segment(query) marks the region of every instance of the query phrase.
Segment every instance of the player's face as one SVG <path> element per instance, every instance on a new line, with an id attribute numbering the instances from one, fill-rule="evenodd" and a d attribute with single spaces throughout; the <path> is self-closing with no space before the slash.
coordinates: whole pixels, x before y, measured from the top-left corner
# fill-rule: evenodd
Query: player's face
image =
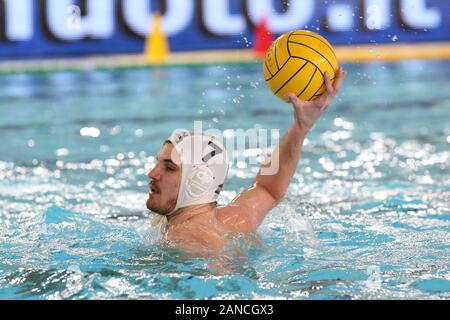
<path id="1" fill-rule="evenodd" d="M 146 205 L 149 210 L 162 215 L 167 215 L 175 208 L 177 201 L 181 178 L 181 166 L 176 164 L 177 160 L 173 159 L 172 156 L 173 145 L 170 143 L 165 143 L 157 156 L 157 162 L 154 168 L 147 175 L 151 180 L 149 184 L 150 190 Z"/>

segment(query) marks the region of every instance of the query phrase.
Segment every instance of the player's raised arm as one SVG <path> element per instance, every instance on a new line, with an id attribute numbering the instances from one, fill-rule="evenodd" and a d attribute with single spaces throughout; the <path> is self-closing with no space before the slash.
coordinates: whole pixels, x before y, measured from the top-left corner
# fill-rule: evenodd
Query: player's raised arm
<path id="1" fill-rule="evenodd" d="M 277 146 L 278 150 L 275 151 L 271 161 L 278 161 L 278 165 L 275 165 L 278 169 L 277 173 L 273 175 L 267 175 L 261 170 L 256 179 L 255 184 L 265 188 L 278 202 L 282 199 L 295 172 L 300 156 L 301 148 L 308 132 L 319 118 L 322 112 L 327 110 L 340 87 L 345 76 L 345 73 L 341 67 L 338 71 L 336 80 L 333 85 L 330 80 L 329 75 L 325 73 L 325 82 L 327 89 L 325 93 L 317 99 L 312 101 L 303 101 L 298 99 L 296 95 L 291 93 L 287 95 L 293 106 L 295 115 L 293 124 Z M 263 166 L 274 166 L 272 162 Z"/>
<path id="2" fill-rule="evenodd" d="M 325 76 L 326 92 L 316 100 L 310 101 L 305 101 L 299 100 L 295 94 L 287 94 L 288 97 L 294 108 L 294 122 L 283 137 L 270 158 L 261 168 L 252 187 L 244 191 L 228 205 L 229 211 L 228 222 L 241 227 L 234 231 L 249 232 L 256 231 L 257 227 L 261 224 L 265 216 L 284 196 L 288 188 L 290 182 L 295 172 L 300 156 L 302 145 L 307 134 L 323 112 L 327 110 L 341 86 L 345 73 L 343 69 L 339 68 L 335 82 L 333 85 L 327 73 Z"/>

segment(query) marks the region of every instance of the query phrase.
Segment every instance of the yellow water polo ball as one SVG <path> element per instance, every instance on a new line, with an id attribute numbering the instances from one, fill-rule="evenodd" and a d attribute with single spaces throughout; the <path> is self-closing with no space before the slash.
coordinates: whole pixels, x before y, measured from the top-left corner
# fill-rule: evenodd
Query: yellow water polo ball
<path id="1" fill-rule="evenodd" d="M 289 100 L 283 95 L 290 92 L 297 95 L 301 100 L 310 101 L 320 96 L 326 89 L 324 78 L 325 72 L 328 71 L 331 80 L 334 80 L 339 67 L 334 49 L 326 39 L 318 34 L 310 31 L 300 30 L 284 33 L 272 43 L 265 56 L 263 70 L 265 80 L 273 93 L 284 101 Z"/>

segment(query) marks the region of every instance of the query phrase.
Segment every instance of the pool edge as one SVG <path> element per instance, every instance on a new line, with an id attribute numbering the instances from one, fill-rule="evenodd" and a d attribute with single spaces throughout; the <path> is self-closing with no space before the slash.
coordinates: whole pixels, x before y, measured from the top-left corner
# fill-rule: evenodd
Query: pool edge
<path id="1" fill-rule="evenodd" d="M 0 74 L 23 73 L 40 73 L 60 71 L 82 71 L 87 70 L 149 68 L 184 66 L 200 66 L 216 64 L 248 64 L 259 63 L 261 58 L 255 55 L 251 49 L 239 49 L 235 50 L 178 52 L 170 54 L 167 60 L 156 63 L 148 63 L 143 54 L 126 54 L 116 55 L 86 56 L 78 58 L 66 58 L 11 61 L 0 61 Z M 450 42 L 429 42 L 426 43 L 366 44 L 346 46 L 335 46 L 335 50 L 340 63 L 392 62 L 404 60 L 450 60 Z"/>

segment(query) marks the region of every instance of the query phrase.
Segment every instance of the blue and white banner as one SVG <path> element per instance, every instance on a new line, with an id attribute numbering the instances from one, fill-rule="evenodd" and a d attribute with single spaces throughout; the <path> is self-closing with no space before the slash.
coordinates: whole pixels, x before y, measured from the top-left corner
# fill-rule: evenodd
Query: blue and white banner
<path id="1" fill-rule="evenodd" d="M 169 39 L 170 46 L 173 51 L 180 51 L 246 48 L 252 46 L 254 28 L 263 18 L 267 19 L 270 30 L 276 35 L 295 29 L 307 29 L 320 33 L 335 44 L 450 41 L 450 1 L 444 0 L 331 0 L 327 1 L 309 0 L 0 0 L 0 59 L 23 58 L 34 58 L 112 53 L 135 53 L 143 51 L 145 37 L 149 32 L 154 11 L 162 12 L 162 27 Z"/>

